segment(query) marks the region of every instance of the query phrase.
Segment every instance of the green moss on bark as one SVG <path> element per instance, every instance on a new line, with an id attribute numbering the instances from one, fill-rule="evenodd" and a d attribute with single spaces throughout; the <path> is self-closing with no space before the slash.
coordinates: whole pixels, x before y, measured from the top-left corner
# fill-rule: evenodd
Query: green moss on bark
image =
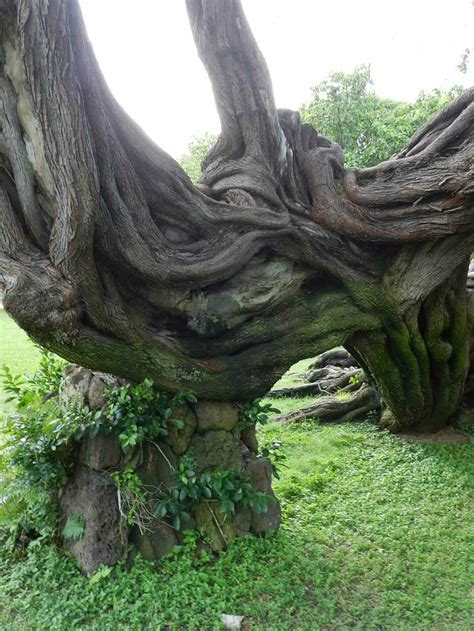
<path id="1" fill-rule="evenodd" d="M 397 312 L 397 308 L 382 287 L 378 299 L 375 291 L 361 292 L 365 302 L 369 298 L 372 306 L 377 298 L 381 327 L 379 331 L 358 333 L 351 338 L 350 343 L 364 360 L 375 380 L 389 411 L 383 417 L 385 424 L 394 431 L 407 428 L 423 431 L 435 431 L 450 422 L 459 407 L 469 366 L 470 337 L 465 286 L 466 268 L 464 263 L 448 280 L 434 290 L 422 305 L 415 304 L 403 314 Z M 359 287 L 357 296 L 361 294 Z"/>

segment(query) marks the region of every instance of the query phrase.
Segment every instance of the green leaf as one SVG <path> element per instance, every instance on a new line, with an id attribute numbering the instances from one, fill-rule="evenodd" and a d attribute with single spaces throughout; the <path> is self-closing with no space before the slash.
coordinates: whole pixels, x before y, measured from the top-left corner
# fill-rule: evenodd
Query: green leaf
<path id="1" fill-rule="evenodd" d="M 182 430 L 184 428 L 185 424 L 183 420 L 181 419 L 175 418 L 177 419 L 173 419 L 169 422 L 178 430 Z"/>
<path id="2" fill-rule="evenodd" d="M 65 539 L 74 541 L 78 540 L 82 538 L 85 532 L 85 526 L 86 522 L 84 517 L 76 515 L 71 515 L 68 519 L 63 529 L 62 534 Z"/>
<path id="3" fill-rule="evenodd" d="M 226 499 L 221 502 L 221 509 L 226 513 L 230 514 L 234 513 L 235 509 L 235 505 L 233 501 L 229 499 Z"/>
<path id="4" fill-rule="evenodd" d="M 89 584 L 91 585 L 95 584 L 99 582 L 105 578 L 110 575 L 110 574 L 113 570 L 113 566 L 109 566 L 101 565 L 97 571 L 93 574 L 91 576 L 89 579 Z"/>
<path id="5" fill-rule="evenodd" d="M 155 510 L 155 515 L 160 518 L 164 518 L 167 514 L 168 511 L 167 506 L 165 503 L 160 503 Z"/>

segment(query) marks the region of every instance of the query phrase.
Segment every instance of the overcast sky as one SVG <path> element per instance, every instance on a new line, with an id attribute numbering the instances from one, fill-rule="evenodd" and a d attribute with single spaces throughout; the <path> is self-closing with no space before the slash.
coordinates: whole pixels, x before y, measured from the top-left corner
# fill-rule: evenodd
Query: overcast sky
<path id="1" fill-rule="evenodd" d="M 370 63 L 376 91 L 381 95 L 399 99 L 413 100 L 419 91 L 461 83 L 467 86 L 474 84 L 474 58 L 465 77 L 457 69 L 464 49 L 474 47 L 474 0 L 286 0 L 242 0 L 248 19 L 269 66 L 272 77 L 277 106 L 295 109 L 309 99 L 311 86 L 324 79 L 330 72 L 340 70 L 350 72 L 357 64 Z M 206 131 L 218 132 L 219 125 L 209 81 L 196 53 L 183 0 L 80 0 L 89 34 L 101 67 L 114 94 L 127 111 L 161 147 L 177 158 L 184 152 L 191 138 Z"/>

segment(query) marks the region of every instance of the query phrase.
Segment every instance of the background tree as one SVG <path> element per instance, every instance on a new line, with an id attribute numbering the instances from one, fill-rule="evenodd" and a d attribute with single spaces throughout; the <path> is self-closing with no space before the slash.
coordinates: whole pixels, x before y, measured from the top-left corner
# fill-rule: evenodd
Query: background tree
<path id="1" fill-rule="evenodd" d="M 389 158 L 400 151 L 419 127 L 443 109 L 448 103 L 461 94 L 462 90 L 460 86 L 454 86 L 448 91 L 437 89 L 427 93 L 421 92 L 414 103 L 393 100 L 378 96 L 374 91 L 369 65 L 356 67 L 353 73 L 334 72 L 328 78 L 312 88 L 312 99 L 300 109 L 302 120 L 310 124 L 323 135 L 336 141 L 344 149 L 345 165 L 352 167 L 369 167 Z"/>
<path id="2" fill-rule="evenodd" d="M 210 149 L 214 146 L 217 140 L 217 136 L 208 132 L 193 138 L 189 144 L 185 153 L 179 160 L 180 165 L 190 178 L 193 183 L 197 182 L 202 172 L 201 165 Z"/>
<path id="3" fill-rule="evenodd" d="M 461 73 L 465 75 L 466 74 L 468 69 L 471 56 L 471 49 L 468 48 L 467 47 L 461 56 L 461 60 L 459 66 L 458 64 L 458 69 Z"/>

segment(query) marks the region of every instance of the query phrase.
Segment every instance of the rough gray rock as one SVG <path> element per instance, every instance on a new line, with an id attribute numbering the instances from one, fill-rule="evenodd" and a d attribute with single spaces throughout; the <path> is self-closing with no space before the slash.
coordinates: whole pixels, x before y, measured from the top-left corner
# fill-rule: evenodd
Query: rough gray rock
<path id="1" fill-rule="evenodd" d="M 101 409 L 106 403 L 107 390 L 125 385 L 128 381 L 102 372 L 94 371 L 72 364 L 65 366 L 63 373 L 64 379 L 60 395 L 63 402 L 67 403 L 72 399 L 77 399 L 94 409 Z"/>
<path id="2" fill-rule="evenodd" d="M 153 492 L 158 489 L 163 490 L 168 489 L 176 485 L 176 482 L 172 475 L 173 470 L 177 468 L 178 464 L 178 459 L 170 447 L 166 444 L 162 442 L 153 444 L 147 442 L 141 447 L 142 451 L 141 463 L 135 469 L 135 471 L 146 488 Z"/>
<path id="3" fill-rule="evenodd" d="M 247 507 L 242 507 L 238 509 L 237 508 L 234 519 L 237 531 L 237 536 L 243 536 L 249 533 L 251 527 L 252 511 Z"/>
<path id="4" fill-rule="evenodd" d="M 127 553 L 127 529 L 121 522 L 117 498 L 117 490 L 115 484 L 107 474 L 98 472 L 83 466 L 79 466 L 70 480 L 65 486 L 60 502 L 63 526 L 71 516 L 79 516 L 85 519 L 85 531 L 83 537 L 76 541 L 64 540 L 64 546 L 69 549 L 78 562 L 82 570 L 87 573 L 92 573 L 96 571 L 100 564 L 113 565 L 125 557 Z"/>
<path id="5" fill-rule="evenodd" d="M 208 401 L 200 401 L 195 406 L 198 423 L 198 428 L 200 432 L 212 430 L 223 430 L 230 431 L 234 429 L 238 423 L 239 409 L 237 405 L 231 403 Z"/>
<path id="6" fill-rule="evenodd" d="M 250 529 L 254 534 L 262 534 L 269 531 L 276 531 L 281 521 L 281 511 L 280 506 L 274 495 L 271 484 L 272 478 L 272 469 L 271 464 L 266 458 L 257 458 L 253 456 L 248 459 L 245 470 L 249 476 L 251 481 L 256 489 L 274 498 L 274 500 L 269 504 L 266 512 L 260 513 L 252 512 L 251 524 Z"/>
<path id="7" fill-rule="evenodd" d="M 196 460 L 197 466 L 199 472 L 216 468 L 231 470 L 236 471 L 242 470 L 244 465 L 243 456 L 248 450 L 243 443 L 234 436 L 231 432 L 220 430 L 218 431 L 209 431 L 202 435 L 194 435 L 191 441 L 187 453 Z"/>
<path id="8" fill-rule="evenodd" d="M 98 471 L 117 467 L 121 461 L 122 455 L 122 450 L 117 436 L 100 433 L 94 437 L 86 436 L 82 441 L 79 456 L 79 463 Z"/>
<path id="9" fill-rule="evenodd" d="M 197 426 L 197 420 L 195 415 L 188 406 L 181 406 L 176 409 L 170 418 L 171 422 L 174 419 L 181 419 L 184 423 L 184 427 L 178 431 L 170 422 L 168 426 L 169 435 L 164 440 L 173 450 L 175 454 L 179 456 L 184 454 L 189 445 L 191 438 L 195 431 Z"/>
<path id="10" fill-rule="evenodd" d="M 195 505 L 194 511 L 197 527 L 208 537 L 212 551 L 219 552 L 225 549 L 230 541 L 237 536 L 237 528 L 234 518 L 227 515 L 219 510 L 217 502 L 208 501 L 204 501 Z"/>
<path id="11" fill-rule="evenodd" d="M 88 403 L 88 392 L 93 374 L 90 370 L 74 365 L 69 365 L 64 368 L 63 372 L 64 380 L 60 395 L 61 400 L 66 404 L 75 399 Z"/>
<path id="12" fill-rule="evenodd" d="M 134 527 L 130 535 L 130 542 L 134 544 L 138 551 L 145 560 L 157 560 L 171 551 L 179 543 L 175 532 L 171 526 L 157 519 L 150 526 L 151 531 L 141 534 L 138 527 Z"/>
<path id="13" fill-rule="evenodd" d="M 241 441 L 246 445 L 249 450 L 256 454 L 258 451 L 258 442 L 256 434 L 256 430 L 255 426 L 250 426 L 242 430 L 240 436 Z"/>
<path id="14" fill-rule="evenodd" d="M 120 379 L 106 373 L 98 372 L 92 372 L 92 376 L 88 392 L 88 403 L 91 408 L 98 409 L 103 408 L 107 400 L 107 391 L 114 388 L 120 387 L 126 384 L 126 380 Z"/>

